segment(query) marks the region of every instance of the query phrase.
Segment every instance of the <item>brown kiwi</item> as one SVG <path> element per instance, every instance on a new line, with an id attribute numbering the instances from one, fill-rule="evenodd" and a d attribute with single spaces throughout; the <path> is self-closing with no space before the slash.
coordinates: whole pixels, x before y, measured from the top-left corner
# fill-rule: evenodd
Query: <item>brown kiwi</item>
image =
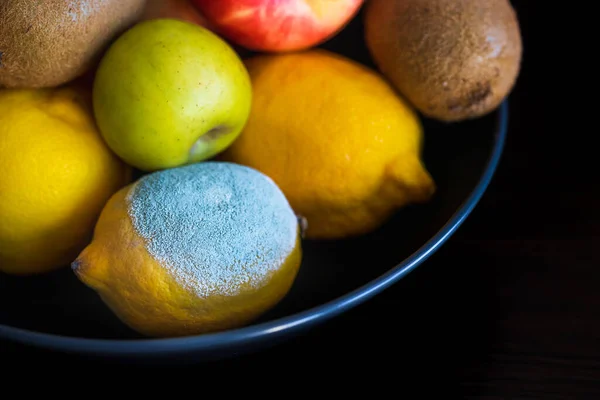
<path id="1" fill-rule="evenodd" d="M 512 89 L 519 74 L 522 55 L 522 40 L 516 13 L 508 0 L 370 0 L 365 11 L 365 39 L 374 61 L 385 76 L 395 85 L 399 92 L 425 116 L 447 122 L 458 121 L 480 117 L 496 109 Z"/>
<path id="2" fill-rule="evenodd" d="M 145 0 L 46 0 L 42 1 L 20 0 L 0 0 L 0 87 L 13 88 L 33 88 L 57 86 L 70 81 L 82 75 L 97 59 L 108 43 L 138 19 L 145 6 Z"/>

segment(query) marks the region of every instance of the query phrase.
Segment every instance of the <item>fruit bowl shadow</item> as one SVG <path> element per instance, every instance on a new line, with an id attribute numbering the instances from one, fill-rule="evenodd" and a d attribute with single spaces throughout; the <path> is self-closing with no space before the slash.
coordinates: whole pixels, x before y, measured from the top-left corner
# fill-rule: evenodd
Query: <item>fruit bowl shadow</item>
<path id="1" fill-rule="evenodd" d="M 142 337 L 123 325 L 109 310 L 95 293 L 80 282 L 68 267 L 42 276 L 24 278 L 0 275 L 0 337 L 30 345 L 70 352 L 132 359 L 145 358 L 187 357 L 197 361 L 218 358 L 269 345 L 334 317 L 369 299 L 400 280 L 421 264 L 449 238 L 469 215 L 490 183 L 501 156 L 507 131 L 508 106 L 505 101 L 495 112 L 483 118 L 456 124 L 446 124 L 423 119 L 426 134 L 423 159 L 437 186 L 435 197 L 427 204 L 411 206 L 398 211 L 386 224 L 373 233 L 352 239 L 333 241 L 304 241 L 302 265 L 296 280 L 288 295 L 274 308 L 250 325 L 239 329 L 190 337 L 155 339 Z M 345 30 L 321 47 L 343 54 L 373 67 L 362 39 L 361 19 L 356 17 Z"/>

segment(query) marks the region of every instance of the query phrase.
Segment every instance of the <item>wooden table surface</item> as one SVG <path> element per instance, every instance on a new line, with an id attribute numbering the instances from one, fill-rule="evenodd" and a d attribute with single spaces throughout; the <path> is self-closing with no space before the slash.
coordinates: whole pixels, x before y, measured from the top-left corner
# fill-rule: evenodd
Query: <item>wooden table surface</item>
<path id="1" fill-rule="evenodd" d="M 208 366 L 189 367 L 199 375 L 206 372 L 229 373 L 233 368 L 242 371 L 302 371 L 289 375 L 305 380 L 314 373 L 326 378 L 342 373 L 334 385 L 348 386 L 352 381 L 351 375 L 366 380 L 371 373 L 379 374 L 377 385 L 389 386 L 400 394 L 412 388 L 419 390 L 417 398 L 441 389 L 451 398 L 504 399 L 599 399 L 600 393 L 600 198 L 590 129 L 577 125 L 568 106 L 579 99 L 557 94 L 561 80 L 555 78 L 569 52 L 566 47 L 557 52 L 555 45 L 561 29 L 535 2 L 514 0 L 521 22 L 525 49 L 522 73 L 510 100 L 511 116 L 509 133 L 502 161 L 490 187 L 473 213 L 455 235 L 421 267 L 387 291 L 344 315 L 286 343 L 260 353 Z M 4 348 L 21 360 L 36 357 L 36 364 L 52 359 L 50 355 Z"/>

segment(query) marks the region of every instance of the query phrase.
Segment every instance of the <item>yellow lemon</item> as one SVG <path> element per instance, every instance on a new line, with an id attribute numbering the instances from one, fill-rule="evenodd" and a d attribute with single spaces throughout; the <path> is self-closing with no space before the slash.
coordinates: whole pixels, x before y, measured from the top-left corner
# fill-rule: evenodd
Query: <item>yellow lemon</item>
<path id="1" fill-rule="evenodd" d="M 26 275 L 46 272 L 69 264 L 90 240 L 97 217 L 108 198 L 127 183 L 130 178 L 130 169 L 110 151 L 99 135 L 92 116 L 90 94 L 79 88 L 65 87 L 58 89 L 20 90 L 4 90 L 0 92 L 0 271 L 11 274 Z"/>
<path id="2" fill-rule="evenodd" d="M 94 289 L 119 318 L 136 331 L 149 336 L 179 336 L 221 330 L 244 325 L 272 307 L 287 294 L 296 276 L 301 261 L 300 228 L 296 216 L 282 193 L 270 178 L 253 169 L 234 164 L 211 161 L 161 171 L 147 175 L 116 193 L 105 206 L 96 226 L 93 240 L 72 265 L 74 272 L 83 283 Z"/>
<path id="3" fill-rule="evenodd" d="M 423 136 L 423 130 L 417 115 L 410 107 L 379 74 L 366 67 L 344 57 L 324 50 L 311 50 L 306 52 L 281 55 L 259 55 L 246 60 L 253 86 L 253 105 L 249 120 L 241 135 L 223 155 L 222 159 L 253 167 L 271 177 L 282 190 L 296 212 L 305 217 L 308 223 L 306 238 L 340 238 L 366 233 L 380 226 L 391 213 L 406 204 L 427 201 L 433 194 L 436 185 L 420 159 Z"/>

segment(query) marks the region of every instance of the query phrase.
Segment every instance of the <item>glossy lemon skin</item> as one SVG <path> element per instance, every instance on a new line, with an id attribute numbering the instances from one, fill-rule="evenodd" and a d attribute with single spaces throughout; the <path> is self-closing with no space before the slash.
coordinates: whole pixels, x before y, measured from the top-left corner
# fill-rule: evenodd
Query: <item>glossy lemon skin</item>
<path id="1" fill-rule="evenodd" d="M 106 201 L 118 190 L 131 180 L 131 168 L 121 161 L 104 143 L 94 123 L 89 92 L 80 87 L 71 86 L 58 89 L 0 90 L 0 271 L 17 275 L 29 275 L 42 273 L 68 266 L 91 239 L 95 223 Z"/>

